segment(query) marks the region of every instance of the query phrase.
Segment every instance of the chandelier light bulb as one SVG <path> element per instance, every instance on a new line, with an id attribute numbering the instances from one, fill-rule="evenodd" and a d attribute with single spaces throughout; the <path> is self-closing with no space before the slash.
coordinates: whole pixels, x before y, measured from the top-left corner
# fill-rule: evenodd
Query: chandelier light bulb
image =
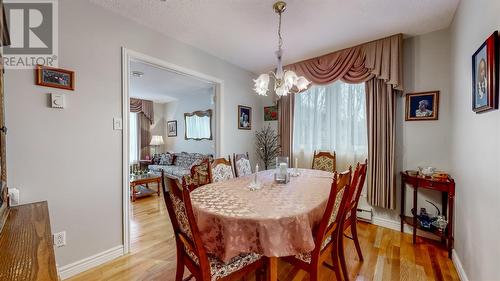
<path id="1" fill-rule="evenodd" d="M 293 90 L 301 91 L 307 89 L 307 88 L 311 82 L 302 76 L 298 77 L 296 73 L 292 71 L 283 69 L 282 60 L 282 56 L 283 52 L 282 45 L 283 42 L 281 34 L 281 15 L 286 9 L 286 3 L 282 1 L 278 1 L 273 6 L 274 11 L 278 14 L 279 18 L 278 33 L 278 50 L 276 51 L 277 63 L 276 72 L 271 72 L 268 74 L 261 74 L 258 78 L 254 80 L 254 91 L 259 95 L 267 96 L 269 89 L 270 78 L 272 77 L 274 81 L 274 91 L 278 97 L 285 96 Z"/>

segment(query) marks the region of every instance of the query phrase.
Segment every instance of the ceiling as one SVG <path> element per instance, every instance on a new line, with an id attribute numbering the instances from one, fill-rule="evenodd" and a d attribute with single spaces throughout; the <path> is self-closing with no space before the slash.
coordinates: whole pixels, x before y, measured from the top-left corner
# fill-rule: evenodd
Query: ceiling
<path id="1" fill-rule="evenodd" d="M 271 69 L 275 64 L 274 52 L 277 48 L 276 30 L 277 26 L 277 18 L 272 9 L 272 0 L 151 0 L 90 0 L 98 4 L 166 35 L 201 49 L 211 54 L 255 73 Z M 287 10 L 283 16 L 284 62 L 289 63 L 313 57 L 347 47 L 402 32 L 407 36 L 413 36 L 449 27 L 460 0 L 288 0 Z"/>
<path id="2" fill-rule="evenodd" d="M 210 98 L 212 97 L 207 93 L 213 93 L 213 84 L 196 78 L 157 67 L 138 61 L 131 61 L 130 66 L 130 71 L 139 71 L 145 74 L 141 77 L 136 77 L 131 74 L 130 83 L 130 96 L 134 98 L 139 98 L 153 101 L 159 103 L 165 103 L 182 99 L 199 97 L 201 95 L 205 95 L 205 97 Z"/>

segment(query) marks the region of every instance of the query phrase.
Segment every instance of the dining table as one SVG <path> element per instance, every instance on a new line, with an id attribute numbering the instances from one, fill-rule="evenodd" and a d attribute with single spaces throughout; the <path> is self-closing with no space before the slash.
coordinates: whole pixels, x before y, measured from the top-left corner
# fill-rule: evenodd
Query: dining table
<path id="1" fill-rule="evenodd" d="M 333 179 L 333 173 L 318 170 L 304 169 L 288 169 L 293 175 L 288 183 L 276 183 L 274 179 L 275 170 L 266 170 L 246 176 L 209 184 L 200 187 L 191 192 L 191 200 L 198 227 L 207 252 L 226 262 L 243 253 L 256 253 L 269 258 L 268 280 L 277 281 L 278 261 L 280 257 L 292 256 L 312 251 L 315 247 L 313 229 L 322 219 L 330 193 Z"/>

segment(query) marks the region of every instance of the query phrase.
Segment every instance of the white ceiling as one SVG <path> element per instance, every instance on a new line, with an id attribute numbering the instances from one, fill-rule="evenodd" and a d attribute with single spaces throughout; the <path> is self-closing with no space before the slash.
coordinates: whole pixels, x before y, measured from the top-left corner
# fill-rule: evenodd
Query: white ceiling
<path id="1" fill-rule="evenodd" d="M 201 49 L 211 54 L 255 73 L 272 69 L 275 63 L 274 52 L 277 48 L 276 30 L 277 26 L 277 17 L 272 10 L 273 0 L 113 0 L 90 0 L 96 3 L 171 37 Z M 287 0 L 288 6 L 283 18 L 284 54 L 285 63 L 295 62 L 368 41 L 399 33 L 411 36 L 426 33 L 448 27 L 452 20 L 460 0 Z"/>
<path id="2" fill-rule="evenodd" d="M 208 94 L 213 92 L 213 85 L 212 83 L 200 80 L 194 77 L 188 76 L 170 71 L 137 61 L 131 61 L 130 66 L 130 71 L 139 71 L 145 74 L 141 77 L 130 76 L 130 96 L 136 98 L 151 100 L 158 103 L 164 103 L 189 98 L 195 98 L 201 95 L 205 95 L 206 98 L 212 98 Z"/>

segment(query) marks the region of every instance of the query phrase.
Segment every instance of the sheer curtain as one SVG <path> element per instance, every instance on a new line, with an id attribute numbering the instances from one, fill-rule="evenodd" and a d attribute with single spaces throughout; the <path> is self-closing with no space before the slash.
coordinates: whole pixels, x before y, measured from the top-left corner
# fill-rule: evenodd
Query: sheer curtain
<path id="1" fill-rule="evenodd" d="M 335 151 L 337 155 L 337 170 L 342 171 L 350 165 L 354 166 L 356 162 L 365 160 L 368 152 L 367 143 L 367 132 L 366 109 L 365 87 L 364 83 L 358 84 L 349 84 L 341 81 L 337 81 L 331 84 L 322 86 L 313 86 L 306 91 L 295 96 L 293 139 L 293 149 L 294 155 L 298 160 L 298 167 L 310 168 L 314 150 L 321 151 Z"/>
<path id="2" fill-rule="evenodd" d="M 200 139 L 203 138 L 209 138 L 210 136 L 210 117 L 206 116 L 202 116 L 192 115 L 194 116 L 187 117 L 186 120 L 186 135 L 190 138 Z"/>
<path id="3" fill-rule="evenodd" d="M 139 133 L 138 118 L 138 113 L 132 113 L 131 111 L 129 118 L 129 160 L 130 164 L 134 164 L 138 163 L 139 153 L 139 138 L 138 131 Z"/>

